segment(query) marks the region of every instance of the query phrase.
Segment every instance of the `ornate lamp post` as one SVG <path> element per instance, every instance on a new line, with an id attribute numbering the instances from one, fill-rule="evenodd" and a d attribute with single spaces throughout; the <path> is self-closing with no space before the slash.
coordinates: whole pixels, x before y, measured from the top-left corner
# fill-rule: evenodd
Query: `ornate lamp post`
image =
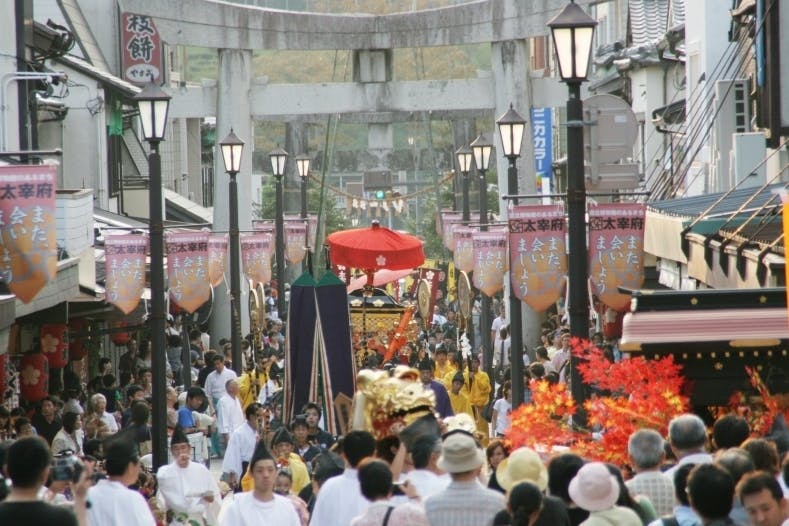
<path id="1" fill-rule="evenodd" d="M 309 247 L 309 228 L 307 205 L 307 182 L 311 160 L 309 156 L 305 154 L 300 154 L 295 158 L 297 166 L 297 170 L 300 177 L 301 209 L 301 218 L 304 222 L 306 227 L 305 234 L 305 247 L 307 247 L 307 253 L 305 265 L 305 270 L 312 272 L 312 251 L 314 247 Z"/>
<path id="2" fill-rule="evenodd" d="M 516 162 L 520 155 L 526 120 L 510 105 L 509 110 L 496 121 L 500 132 L 503 154 L 509 160 L 508 173 L 508 195 L 518 195 L 518 175 Z M 515 294 L 512 286 L 510 284 L 510 335 L 511 339 L 510 360 L 512 399 L 512 407 L 516 408 L 523 403 L 524 392 L 522 371 L 523 367 L 522 351 L 523 347 L 522 328 L 522 306 L 521 301 Z M 517 205 L 517 198 L 512 202 Z"/>
<path id="3" fill-rule="evenodd" d="M 480 231 L 488 231 L 487 185 L 486 174 L 489 166 L 493 145 L 483 133 L 477 137 L 470 145 L 473 155 L 476 169 L 479 174 L 479 213 Z M 484 350 L 484 369 L 491 379 L 493 377 L 493 368 L 492 363 L 493 353 L 492 344 L 490 340 L 491 316 L 491 302 L 489 297 L 481 293 L 480 333 L 482 342 L 474 342 L 478 345 L 482 343 Z"/>
<path id="4" fill-rule="evenodd" d="M 276 230 L 276 241 L 275 246 L 277 271 L 278 315 L 280 319 L 284 319 L 286 314 L 285 291 L 284 282 L 285 278 L 284 265 L 284 231 L 283 192 L 282 181 L 285 171 L 285 165 L 289 154 L 283 149 L 278 147 L 269 154 L 272 167 L 272 172 L 275 178 L 276 184 L 275 218 Z"/>
<path id="5" fill-rule="evenodd" d="M 589 309 L 587 297 L 587 242 L 585 218 L 586 194 L 584 175 L 583 105 L 580 95 L 580 86 L 587 78 L 596 21 L 583 11 L 581 7 L 572 2 L 547 24 L 551 31 L 561 80 L 567 84 L 569 96 L 566 106 L 567 118 L 567 162 L 568 178 L 567 191 L 569 243 L 569 305 L 570 335 L 585 339 L 589 338 Z M 580 407 L 586 398 L 585 390 L 578 369 L 578 358 L 571 356 L 571 391 L 574 399 Z M 579 425 L 585 425 L 585 418 L 583 414 L 573 417 Z"/>
<path id="6" fill-rule="evenodd" d="M 237 374 L 242 375 L 241 336 L 240 303 L 240 265 L 239 261 L 240 249 L 238 218 L 238 201 L 236 176 L 240 170 L 242 153 L 245 143 L 237 137 L 231 128 L 229 135 L 220 142 L 221 151 L 225 169 L 229 176 L 229 239 L 230 249 L 231 329 L 232 363 Z"/>
<path id="7" fill-rule="evenodd" d="M 462 176 L 462 190 L 463 204 L 462 219 L 465 223 L 470 221 L 469 185 L 469 172 L 471 168 L 472 158 L 473 156 L 471 148 L 467 146 L 462 146 L 456 153 L 457 160 L 459 171 Z"/>
<path id="8" fill-rule="evenodd" d="M 153 468 L 155 469 L 167 463 L 166 372 L 165 312 L 164 258 L 161 158 L 159 152 L 159 144 L 165 136 L 170 97 L 151 81 L 135 98 L 138 108 L 143 137 L 150 147 L 150 153 L 148 157 L 149 169 L 149 228 L 151 299 L 150 330 L 152 353 L 153 398 L 152 411 L 152 440 Z"/>

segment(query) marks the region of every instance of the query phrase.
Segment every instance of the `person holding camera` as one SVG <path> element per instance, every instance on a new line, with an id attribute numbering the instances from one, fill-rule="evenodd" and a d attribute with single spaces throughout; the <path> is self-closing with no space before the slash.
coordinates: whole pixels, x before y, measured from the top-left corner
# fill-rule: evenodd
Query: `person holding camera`
<path id="1" fill-rule="evenodd" d="M 48 445 L 42 437 L 34 436 L 21 438 L 10 445 L 6 456 L 5 469 L 12 483 L 11 491 L 6 499 L 0 503 L 0 524 L 19 526 L 50 524 L 61 526 L 84 526 L 88 524 L 86 513 L 87 502 L 86 495 L 90 482 L 89 474 L 86 470 L 77 468 L 79 461 L 63 462 L 52 469 L 52 456 Z M 39 499 L 39 493 L 52 472 L 54 481 L 66 481 L 71 487 L 74 499 L 72 507 L 56 506 Z"/>

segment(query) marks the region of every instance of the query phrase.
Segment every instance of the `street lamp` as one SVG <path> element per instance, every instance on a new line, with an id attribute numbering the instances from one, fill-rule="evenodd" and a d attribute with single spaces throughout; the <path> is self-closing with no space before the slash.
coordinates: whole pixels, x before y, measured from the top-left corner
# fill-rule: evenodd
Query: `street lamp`
<path id="1" fill-rule="evenodd" d="M 479 174 L 479 213 L 480 231 L 488 231 L 487 186 L 486 173 L 488 169 L 493 146 L 483 133 L 470 144 L 476 168 Z M 490 340 L 491 316 L 491 300 L 486 294 L 481 294 L 480 334 L 484 351 L 484 370 L 493 379 L 493 368 L 492 364 L 493 354 L 492 344 Z M 475 342 L 478 346 L 481 342 Z"/>
<path id="2" fill-rule="evenodd" d="M 153 380 L 152 391 L 152 449 L 154 470 L 168 463 L 167 450 L 166 360 L 165 323 L 164 250 L 161 162 L 159 151 L 159 143 L 164 140 L 170 96 L 163 92 L 155 83 L 150 82 L 134 98 L 137 104 L 143 136 L 150 147 L 150 153 L 148 157 L 149 169 L 149 232 L 151 299 L 150 330 L 152 357 L 151 368 Z"/>
<path id="3" fill-rule="evenodd" d="M 499 129 L 504 156 L 508 159 L 508 195 L 518 195 L 518 175 L 516 162 L 520 154 L 526 121 L 510 104 L 510 109 L 496 121 Z M 512 407 L 516 408 L 523 403 L 524 391 L 522 371 L 523 367 L 522 309 L 521 300 L 515 295 L 514 288 L 510 285 L 510 336 L 511 340 L 510 357 L 512 400 Z M 513 199 L 513 204 L 517 204 L 517 199 Z"/>
<path id="4" fill-rule="evenodd" d="M 309 247 L 309 239 L 310 229 L 308 220 L 307 205 L 307 182 L 311 160 L 307 154 L 300 154 L 295 158 L 298 172 L 301 182 L 300 186 L 301 198 L 301 218 L 305 224 L 305 247 L 307 247 L 306 266 L 306 270 L 312 273 L 311 251 L 313 247 Z"/>
<path id="5" fill-rule="evenodd" d="M 554 18 L 547 24 L 552 34 L 561 80 L 567 84 L 569 96 L 566 106 L 567 122 L 567 170 L 568 174 L 567 191 L 569 240 L 568 238 L 569 259 L 568 263 L 569 301 L 568 307 L 571 336 L 589 339 L 589 309 L 587 297 L 587 241 L 585 217 L 586 197 L 584 174 L 583 105 L 580 95 L 580 86 L 587 78 L 596 21 L 584 12 L 582 8 L 574 3 L 570 3 Z M 581 408 L 587 396 L 578 370 L 579 359 L 571 354 L 571 393 L 577 405 Z M 575 423 L 585 426 L 585 416 L 581 413 L 574 416 Z"/>
<path id="6" fill-rule="evenodd" d="M 278 315 L 279 319 L 283 320 L 286 314 L 284 279 L 285 281 L 284 262 L 284 227 L 283 204 L 283 189 L 282 184 L 288 153 L 283 149 L 279 147 L 269 153 L 273 173 L 276 183 L 276 206 L 275 213 L 276 235 L 275 252 L 277 271 L 277 289 L 278 297 L 277 301 Z"/>
<path id="7" fill-rule="evenodd" d="M 240 170 L 242 153 L 245 143 L 237 137 L 232 128 L 230 132 L 220 143 L 225 170 L 229 176 L 229 216 L 230 269 L 231 341 L 231 356 L 233 367 L 238 375 L 242 374 L 240 301 L 240 265 L 239 261 L 240 247 L 238 219 L 238 201 L 236 176 Z"/>
<path id="8" fill-rule="evenodd" d="M 466 223 L 470 221 L 469 185 L 469 173 L 471 166 L 473 156 L 472 151 L 468 146 L 463 146 L 456 151 L 457 161 L 459 170 L 462 175 L 462 190 L 463 202 L 462 221 Z"/>

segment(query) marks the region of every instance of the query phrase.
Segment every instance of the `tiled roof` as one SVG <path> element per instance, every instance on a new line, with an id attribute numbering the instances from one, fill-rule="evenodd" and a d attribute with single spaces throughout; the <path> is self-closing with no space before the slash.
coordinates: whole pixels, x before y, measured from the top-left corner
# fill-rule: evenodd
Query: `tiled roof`
<path id="1" fill-rule="evenodd" d="M 668 28 L 674 24 L 669 24 L 668 16 L 669 12 L 669 0 L 629 0 L 629 8 L 630 28 L 632 41 L 631 46 L 653 43 L 661 39 Z"/>
<path id="2" fill-rule="evenodd" d="M 780 206 L 780 200 L 775 197 L 774 190 L 783 189 L 785 184 L 772 184 L 757 192 L 756 188 L 745 188 L 734 190 L 706 214 L 719 217 L 736 212 L 748 201 L 744 208 L 746 210 L 752 210 L 760 208 L 770 201 L 770 206 Z M 695 218 L 702 214 L 724 195 L 721 193 L 712 193 L 698 196 L 657 201 L 649 203 L 649 209 L 668 215 Z M 755 197 L 750 199 L 755 193 Z"/>

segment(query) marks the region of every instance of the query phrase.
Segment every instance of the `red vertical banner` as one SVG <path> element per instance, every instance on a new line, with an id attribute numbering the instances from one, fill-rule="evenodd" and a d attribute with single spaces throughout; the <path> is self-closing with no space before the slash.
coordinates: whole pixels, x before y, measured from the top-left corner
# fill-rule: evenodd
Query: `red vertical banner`
<path id="1" fill-rule="evenodd" d="M 507 233 L 502 231 L 495 231 L 491 232 L 473 232 L 473 254 L 474 259 L 473 278 L 473 285 L 485 294 L 490 297 L 503 288 L 504 284 L 504 276 L 507 270 Z"/>
<path id="2" fill-rule="evenodd" d="M 191 314 L 205 303 L 210 297 L 211 289 L 208 274 L 208 248 L 209 232 L 181 232 L 179 233 L 169 233 L 166 239 L 167 271 L 170 296 L 176 304 Z"/>
<path id="3" fill-rule="evenodd" d="M 47 357 L 41 353 L 30 353 L 23 356 L 20 362 L 20 373 L 19 371 L 20 382 L 19 386 L 21 395 L 23 399 L 29 402 L 36 402 L 41 400 L 48 395 L 49 378 L 49 366 Z"/>
<path id="4" fill-rule="evenodd" d="M 436 301 L 438 293 L 440 278 L 440 269 L 420 267 L 419 272 L 419 281 L 424 280 L 428 283 L 430 290 L 430 299 L 428 313 L 429 311 L 428 319 L 424 321 L 429 325 L 432 324 L 433 315 L 435 308 Z"/>
<path id="5" fill-rule="evenodd" d="M 346 284 L 346 286 L 350 284 L 351 278 L 351 269 L 343 265 L 337 265 L 332 263 L 332 272 L 341 280 Z"/>
<path id="6" fill-rule="evenodd" d="M 68 326 L 65 324 L 46 324 L 41 326 L 40 331 L 40 343 L 41 351 L 47 358 L 49 366 L 53 368 L 65 368 L 68 364 Z"/>
<path id="7" fill-rule="evenodd" d="M 628 308 L 631 299 L 629 295 L 619 293 L 618 287 L 623 287 L 637 289 L 642 285 L 644 277 L 643 259 L 644 253 L 643 243 L 646 205 L 639 203 L 614 203 L 606 204 L 590 205 L 588 210 L 589 220 L 589 272 L 593 293 L 605 304 L 620 313 Z"/>
<path id="8" fill-rule="evenodd" d="M 566 224 L 562 205 L 524 205 L 512 207 L 508 215 L 510 258 L 510 278 L 514 294 L 537 312 L 544 311 L 561 297 L 567 274 L 567 262 L 565 242 Z"/>
<path id="9" fill-rule="evenodd" d="M 443 243 L 446 248 L 451 251 L 454 251 L 454 242 L 453 233 L 456 223 L 462 222 L 462 214 L 453 212 L 442 212 L 443 227 L 442 236 Z"/>
<path id="10" fill-rule="evenodd" d="M 153 17 L 125 12 L 121 14 L 121 46 L 123 78 L 132 83 L 143 85 L 150 81 L 162 84 L 162 48 L 160 35 L 155 27 Z"/>
<path id="11" fill-rule="evenodd" d="M 259 283 L 265 284 L 271 280 L 272 271 L 271 266 L 272 244 L 273 236 L 270 234 L 253 234 L 255 235 L 242 236 L 240 240 L 242 266 L 244 275 L 253 282 L 253 287 Z"/>
<path id="12" fill-rule="evenodd" d="M 0 166 L 0 277 L 22 302 L 29 303 L 47 283 L 55 277 L 57 271 L 56 210 L 56 167 L 49 165 Z"/>
<path id="13" fill-rule="evenodd" d="M 307 233 L 307 226 L 302 220 L 297 221 L 289 221 L 284 225 L 285 243 L 285 256 L 288 261 L 294 264 L 300 263 L 306 257 L 306 249 L 305 245 Z"/>
<path id="14" fill-rule="evenodd" d="M 474 266 L 473 247 L 473 238 L 474 228 L 456 225 L 453 230 L 454 245 L 453 260 L 455 267 L 459 270 L 469 273 L 473 270 Z"/>
<path id="15" fill-rule="evenodd" d="M 218 286 L 223 280 L 226 269 L 228 242 L 228 237 L 225 235 L 210 235 L 208 241 L 208 271 L 210 283 L 214 287 Z"/>
<path id="16" fill-rule="evenodd" d="M 266 234 L 270 234 L 271 236 L 270 250 L 273 250 L 273 247 L 276 246 L 276 225 L 274 222 L 266 220 L 252 220 L 252 228 L 255 233 Z"/>
<path id="17" fill-rule="evenodd" d="M 789 193 L 783 191 L 779 194 L 782 202 L 782 231 L 784 238 L 784 246 L 786 246 L 789 239 Z M 785 264 L 785 283 L 789 284 L 789 265 Z M 789 286 L 786 287 L 787 301 L 789 306 Z"/>
<path id="18" fill-rule="evenodd" d="M 145 287 L 146 255 L 148 248 L 148 240 L 146 236 L 127 234 L 129 235 L 110 235 L 105 238 L 105 265 L 106 271 L 105 296 L 107 302 L 116 306 L 125 314 L 129 314 L 137 307 Z"/>

